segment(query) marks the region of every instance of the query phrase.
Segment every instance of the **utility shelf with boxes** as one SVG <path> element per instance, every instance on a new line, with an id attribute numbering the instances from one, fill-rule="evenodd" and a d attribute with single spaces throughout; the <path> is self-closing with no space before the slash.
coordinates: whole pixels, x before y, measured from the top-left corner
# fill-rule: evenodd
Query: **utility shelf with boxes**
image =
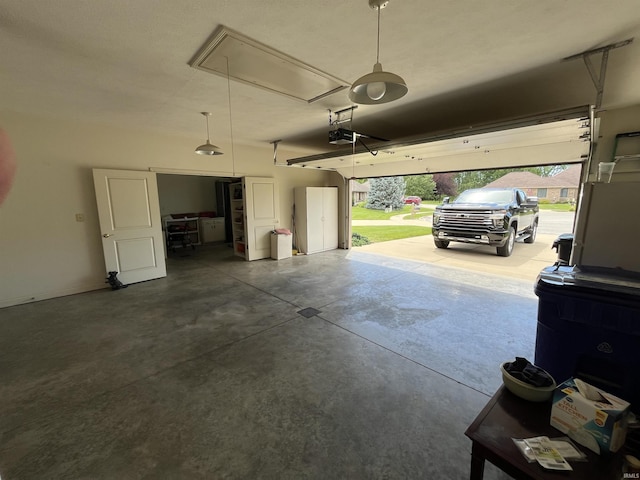
<path id="1" fill-rule="evenodd" d="M 163 217 L 163 219 L 167 251 L 174 251 L 179 248 L 188 248 L 195 249 L 195 246 L 200 244 L 199 217 L 194 214 L 174 214 Z"/>

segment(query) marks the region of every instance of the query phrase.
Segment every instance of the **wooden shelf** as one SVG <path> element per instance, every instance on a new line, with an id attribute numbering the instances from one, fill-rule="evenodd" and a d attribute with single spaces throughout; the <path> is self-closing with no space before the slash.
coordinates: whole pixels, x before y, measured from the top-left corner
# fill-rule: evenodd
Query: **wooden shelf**
<path id="1" fill-rule="evenodd" d="M 245 229 L 244 206 L 244 194 L 242 182 L 230 184 L 229 192 L 231 197 L 232 207 L 231 211 L 232 221 L 231 220 L 234 254 L 238 256 L 247 259 L 247 250 L 245 241 L 246 235 Z"/>

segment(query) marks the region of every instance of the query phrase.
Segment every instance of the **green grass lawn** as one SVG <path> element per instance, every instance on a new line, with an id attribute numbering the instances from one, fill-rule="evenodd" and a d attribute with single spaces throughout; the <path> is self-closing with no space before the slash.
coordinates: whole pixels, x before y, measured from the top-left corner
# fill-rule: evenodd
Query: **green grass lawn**
<path id="1" fill-rule="evenodd" d="M 387 226 L 352 226 L 352 232 L 367 238 L 372 243 L 376 243 L 431 234 L 431 228 L 426 226 L 402 226 L 391 225 Z M 367 209 L 362 206 L 356 206 L 352 207 L 352 220 L 387 220 L 394 216 L 403 215 L 403 220 L 413 220 L 432 215 L 433 211 L 431 209 L 419 211 L 413 215 L 413 205 L 406 205 L 401 209 L 386 213 L 382 210 Z M 575 211 L 575 206 L 568 204 L 540 204 L 540 209 L 556 211 Z M 431 202 L 423 202 L 423 204 L 429 204 L 438 205 L 440 202 L 433 201 Z"/>
<path id="2" fill-rule="evenodd" d="M 400 210 L 394 210 L 391 212 L 386 213 L 384 210 L 380 210 L 368 209 L 361 206 L 356 206 L 352 207 L 352 220 L 387 220 L 392 217 L 398 215 L 406 214 L 410 214 L 412 210 L 411 205 L 406 205 Z"/>
<path id="3" fill-rule="evenodd" d="M 382 210 L 367 209 L 362 206 L 356 206 L 352 207 L 352 220 L 386 220 L 398 215 L 405 215 L 404 219 L 417 219 L 424 216 L 429 216 L 433 214 L 432 210 L 424 211 L 420 211 L 416 215 L 411 215 L 412 211 L 412 205 L 406 205 L 400 210 L 395 210 L 387 213 Z M 565 211 L 575 211 L 575 207 L 567 203 L 560 203 L 556 204 L 539 204 L 540 209 L 564 212 Z M 441 203 L 434 201 L 423 201 L 423 204 L 438 205 Z"/>
<path id="4" fill-rule="evenodd" d="M 367 238 L 372 243 L 376 243 L 406 238 L 431 234 L 431 227 L 409 226 L 391 226 L 357 226 L 352 227 L 352 232 L 357 233 Z"/>
<path id="5" fill-rule="evenodd" d="M 539 208 L 542 210 L 546 210 L 557 211 L 562 212 L 575 211 L 575 205 L 572 205 L 568 203 L 559 203 L 557 204 L 539 204 Z"/>

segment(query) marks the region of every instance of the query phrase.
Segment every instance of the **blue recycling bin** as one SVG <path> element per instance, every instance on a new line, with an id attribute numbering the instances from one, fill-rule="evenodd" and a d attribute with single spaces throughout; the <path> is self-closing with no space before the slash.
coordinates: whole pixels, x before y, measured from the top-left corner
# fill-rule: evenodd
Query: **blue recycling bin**
<path id="1" fill-rule="evenodd" d="M 621 282 L 605 275 L 594 276 L 576 271 L 575 267 L 561 267 L 555 266 L 544 269 L 539 276 L 534 289 L 539 299 L 537 330 L 534 363 L 549 372 L 558 384 L 571 377 L 578 377 L 630 402 L 632 411 L 640 411 L 640 401 L 640 283 L 626 279 Z"/>

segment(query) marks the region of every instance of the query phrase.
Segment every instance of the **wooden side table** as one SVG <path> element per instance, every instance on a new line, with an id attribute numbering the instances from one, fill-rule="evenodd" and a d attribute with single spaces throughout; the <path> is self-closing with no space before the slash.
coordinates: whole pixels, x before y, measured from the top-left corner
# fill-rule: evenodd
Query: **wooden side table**
<path id="1" fill-rule="evenodd" d="M 511 438 L 527 438 L 545 435 L 551 438 L 567 436 L 549 425 L 551 402 L 530 402 L 517 397 L 502 386 L 494 395 L 466 431 L 465 435 L 472 440 L 471 480 L 483 480 L 485 459 L 518 480 L 572 479 L 589 480 L 619 480 L 622 476 L 622 456 L 621 452 L 611 455 L 597 455 L 584 447 L 577 445 L 587 456 L 588 462 L 570 462 L 574 470 L 570 472 L 556 472 L 545 470 L 537 463 L 528 463 Z"/>

